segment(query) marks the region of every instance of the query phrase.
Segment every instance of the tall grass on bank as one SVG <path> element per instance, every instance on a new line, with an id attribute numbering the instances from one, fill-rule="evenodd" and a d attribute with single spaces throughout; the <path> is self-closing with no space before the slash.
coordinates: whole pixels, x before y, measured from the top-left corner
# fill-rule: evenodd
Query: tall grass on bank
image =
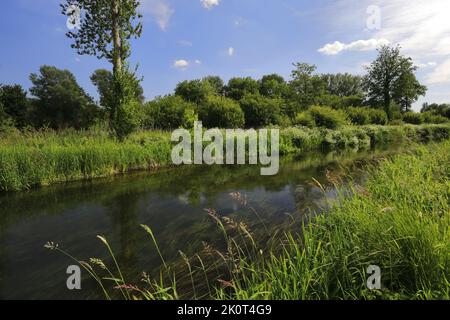
<path id="1" fill-rule="evenodd" d="M 56 132 L 49 130 L 22 133 L 14 132 L 0 138 L 0 191 L 14 191 L 61 182 L 96 178 L 136 170 L 141 170 L 170 165 L 172 143 L 169 132 L 157 131 L 142 131 L 133 134 L 121 142 L 112 137 L 105 130 L 97 129 L 85 131 L 68 130 Z M 438 141 L 450 138 L 450 125 L 443 125 L 401 126 L 350 126 L 335 130 L 317 128 L 295 127 L 280 130 L 280 155 L 323 149 L 368 148 L 377 144 L 389 143 Z"/>
<path id="2" fill-rule="evenodd" d="M 278 231 L 263 237 L 255 235 L 248 225 L 226 216 L 221 216 L 213 210 L 207 211 L 224 237 L 224 244 L 220 250 L 207 244 L 202 252 L 192 257 L 181 256 L 187 264 L 181 271 L 164 263 L 160 276 L 152 280 L 147 274 L 144 278 L 146 289 L 127 284 L 122 278 L 119 288 L 126 291 L 137 299 L 211 298 L 216 299 L 284 299 L 288 300 L 309 299 L 450 299 L 450 140 L 443 143 L 417 147 L 408 153 L 383 160 L 378 165 L 370 168 L 363 186 L 356 183 L 350 183 L 351 193 L 341 191 L 339 199 L 333 200 L 325 213 L 313 215 L 302 223 L 300 229 L 282 232 Z M 366 286 L 368 276 L 365 271 L 371 264 L 381 267 L 382 290 L 369 290 Z M 189 296 L 181 290 L 188 282 L 192 289 Z M 234 198 L 246 204 L 247 198 L 235 193 Z M 103 278 L 96 276 L 103 289 L 108 287 Z M 145 227 L 157 249 L 156 240 L 149 228 Z M 204 294 L 199 296 L 200 289 L 206 287 Z"/>

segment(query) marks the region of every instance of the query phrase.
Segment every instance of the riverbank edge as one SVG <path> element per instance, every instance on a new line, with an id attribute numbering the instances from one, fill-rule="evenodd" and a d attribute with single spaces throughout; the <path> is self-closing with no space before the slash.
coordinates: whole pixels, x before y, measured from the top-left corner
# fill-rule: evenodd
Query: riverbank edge
<path id="1" fill-rule="evenodd" d="M 96 130 L 79 132 L 68 130 L 63 132 L 45 131 L 13 134 L 0 139 L 0 192 L 18 191 L 60 183 L 105 177 L 135 171 L 151 170 L 171 166 L 171 151 L 174 143 L 170 141 L 170 133 L 159 131 L 143 131 L 135 133 L 122 142 L 110 137 L 106 131 Z M 363 126 L 349 126 L 334 130 L 318 128 L 294 127 L 280 129 L 280 154 L 284 155 L 319 150 L 337 150 L 370 148 L 380 144 L 441 141 L 450 138 L 450 123 L 441 125 Z"/>

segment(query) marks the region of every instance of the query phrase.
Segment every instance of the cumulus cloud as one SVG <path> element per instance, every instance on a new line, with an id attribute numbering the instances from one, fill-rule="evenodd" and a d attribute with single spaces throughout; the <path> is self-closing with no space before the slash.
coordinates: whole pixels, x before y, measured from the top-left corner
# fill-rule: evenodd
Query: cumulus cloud
<path id="1" fill-rule="evenodd" d="M 220 4 L 220 0 L 200 0 L 204 8 L 208 9 L 212 9 L 214 6 L 218 6 Z"/>
<path id="2" fill-rule="evenodd" d="M 141 10 L 145 16 L 143 17 L 150 16 L 155 21 L 162 30 L 166 30 L 169 24 L 171 18 L 174 12 L 173 8 L 170 5 L 166 0 L 143 0 L 141 3 Z"/>
<path id="3" fill-rule="evenodd" d="M 229 56 L 233 56 L 235 52 L 235 49 L 233 47 L 229 47 L 227 52 Z"/>
<path id="4" fill-rule="evenodd" d="M 383 45 L 389 44 L 389 40 L 382 38 L 381 39 L 377 39 L 359 40 L 346 44 L 339 41 L 336 41 L 333 43 L 326 44 L 326 45 L 318 50 L 321 53 L 328 55 L 336 55 L 344 51 L 367 51 L 376 49 Z"/>
<path id="5" fill-rule="evenodd" d="M 202 64 L 202 61 L 197 59 L 197 60 L 194 61 L 194 63 L 198 65 Z"/>
<path id="6" fill-rule="evenodd" d="M 187 68 L 189 66 L 189 62 L 188 61 L 184 59 L 179 59 L 181 60 L 175 60 L 173 64 L 173 67 L 177 69 L 182 69 L 182 70 Z"/>

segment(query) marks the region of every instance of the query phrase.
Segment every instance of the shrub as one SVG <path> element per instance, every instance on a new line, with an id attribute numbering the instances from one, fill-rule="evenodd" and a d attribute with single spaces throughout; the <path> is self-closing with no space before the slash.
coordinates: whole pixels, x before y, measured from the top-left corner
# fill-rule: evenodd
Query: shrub
<path id="1" fill-rule="evenodd" d="M 311 115 L 315 122 L 317 126 L 326 128 L 331 129 L 335 129 L 340 127 L 348 123 L 347 121 L 346 114 L 342 111 L 333 109 L 328 107 L 318 106 L 312 106 L 308 111 Z"/>
<path id="2" fill-rule="evenodd" d="M 311 128 L 316 126 L 314 119 L 310 113 L 308 112 L 301 112 L 300 114 L 299 112 L 295 118 L 294 123 L 297 125 L 299 125 Z"/>
<path id="3" fill-rule="evenodd" d="M 381 125 L 386 125 L 388 122 L 388 118 L 386 113 L 385 112 L 385 111 L 377 109 L 367 109 L 367 112 L 369 116 L 369 122 L 370 124 Z"/>
<path id="4" fill-rule="evenodd" d="M 281 107 L 282 101 L 279 99 L 275 99 L 267 98 L 258 94 L 246 94 L 240 102 L 240 105 L 245 115 L 245 125 L 248 127 L 256 127 L 256 128 L 275 124 L 279 124 L 278 121 L 281 115 Z"/>
<path id="5" fill-rule="evenodd" d="M 403 116 L 403 121 L 406 123 L 418 125 L 423 123 L 424 121 L 424 119 L 422 115 L 418 113 L 412 112 L 406 112 Z"/>
<path id="6" fill-rule="evenodd" d="M 424 122 L 425 123 L 436 124 L 440 124 L 445 123 L 449 121 L 449 119 L 441 115 L 434 114 L 431 112 L 423 112 L 422 115 Z"/>
<path id="7" fill-rule="evenodd" d="M 159 97 L 152 101 L 146 104 L 145 112 L 146 114 L 144 122 L 144 128 L 149 129 L 157 129 L 170 130 L 182 127 L 183 128 L 192 128 L 194 123 L 198 118 L 195 108 L 196 108 L 194 104 L 186 101 L 179 96 L 170 95 L 163 97 Z"/>
<path id="8" fill-rule="evenodd" d="M 346 110 L 346 111 L 351 122 L 356 125 L 365 125 L 369 123 L 370 123 L 370 118 L 368 110 L 364 108 L 359 108 L 351 107 Z"/>
<path id="9" fill-rule="evenodd" d="M 245 120 L 244 113 L 240 107 L 238 103 L 231 99 L 225 97 L 217 96 L 209 96 L 205 102 L 199 107 L 199 117 L 205 127 L 214 128 L 214 127 L 223 128 L 239 128 L 244 126 Z"/>

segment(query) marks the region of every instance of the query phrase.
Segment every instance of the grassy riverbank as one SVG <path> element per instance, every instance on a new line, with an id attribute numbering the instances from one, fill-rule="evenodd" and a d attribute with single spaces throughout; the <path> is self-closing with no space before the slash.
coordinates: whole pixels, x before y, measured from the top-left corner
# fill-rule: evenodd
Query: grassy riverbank
<path id="1" fill-rule="evenodd" d="M 270 299 L 370 299 L 374 298 L 397 299 L 450 299 L 450 142 L 426 147 L 421 147 L 409 154 L 397 156 L 389 161 L 383 161 L 379 168 L 372 168 L 363 187 L 354 187 L 354 196 L 347 198 L 343 197 L 333 206 L 328 215 L 318 216 L 298 235 L 287 235 L 283 241 L 282 253 L 271 253 L 268 258 L 251 257 L 242 259 L 239 263 L 241 274 L 233 277 L 230 288 L 220 291 L 219 298 L 236 299 L 259 298 Z M 366 286 L 366 269 L 370 264 L 381 267 L 382 291 L 369 291 Z"/>
<path id="2" fill-rule="evenodd" d="M 442 143 L 414 147 L 407 153 L 383 159 L 369 167 L 363 186 L 356 182 L 340 188 L 340 196 L 329 200 L 325 213 L 314 214 L 298 227 L 292 224 L 290 231 L 276 230 L 270 233 L 262 224 L 251 225 L 239 220 L 238 216 L 223 216 L 211 209 L 207 211 L 213 223 L 223 235 L 223 245 L 204 244 L 204 250 L 190 257 L 182 253 L 179 263 L 172 265 L 167 263 L 159 250 L 157 242 L 150 228 L 143 226 L 161 257 L 161 276 L 144 276 L 144 284 L 131 285 L 122 275 L 119 265 L 113 259 L 109 268 L 97 258 L 81 264 L 101 285 L 107 297 L 115 297 L 122 292 L 122 298 L 155 299 L 202 298 L 225 299 L 286 299 L 290 300 L 307 299 L 450 299 L 450 140 Z M 366 284 L 368 275 L 366 270 L 371 265 L 380 266 L 382 290 L 368 290 Z M 236 193 L 233 197 L 243 205 L 248 206 L 247 198 Z M 48 248 L 64 252 L 56 244 L 48 243 Z M 330 181 L 338 185 L 341 178 L 329 176 Z M 104 238 L 100 238 L 113 256 L 113 251 Z M 104 272 L 108 278 L 115 278 L 114 282 L 100 278 Z"/>
<path id="3" fill-rule="evenodd" d="M 67 131 L 12 132 L 0 138 L 0 191 L 14 191 L 61 182 L 95 178 L 137 170 L 143 170 L 170 165 L 172 145 L 169 132 L 159 131 L 142 131 L 133 134 L 123 141 L 118 141 L 102 129 L 83 131 L 65 130 Z M 447 139 L 450 135 L 450 125 L 444 125 L 362 126 L 350 126 L 337 130 L 298 128 L 281 129 L 280 146 L 280 153 L 285 154 L 315 150 L 323 148 L 335 149 L 358 148 L 365 148 L 383 143 L 402 142 L 426 142 Z"/>

